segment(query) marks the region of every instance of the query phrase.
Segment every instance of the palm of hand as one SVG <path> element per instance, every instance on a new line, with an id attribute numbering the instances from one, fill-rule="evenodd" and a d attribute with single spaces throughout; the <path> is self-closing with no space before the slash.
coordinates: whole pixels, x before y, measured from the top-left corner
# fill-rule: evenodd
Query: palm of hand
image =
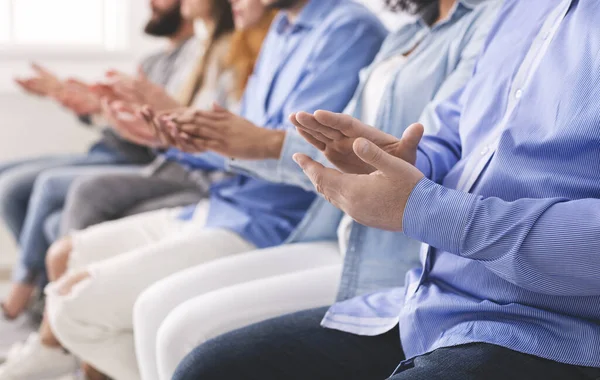
<path id="1" fill-rule="evenodd" d="M 372 172 L 375 170 L 372 166 L 367 164 L 356 155 L 353 149 L 353 144 L 356 138 L 347 137 L 336 140 L 334 140 L 328 144 L 323 152 L 329 161 L 334 164 L 337 168 L 346 173 L 356 173 L 367 174 Z"/>

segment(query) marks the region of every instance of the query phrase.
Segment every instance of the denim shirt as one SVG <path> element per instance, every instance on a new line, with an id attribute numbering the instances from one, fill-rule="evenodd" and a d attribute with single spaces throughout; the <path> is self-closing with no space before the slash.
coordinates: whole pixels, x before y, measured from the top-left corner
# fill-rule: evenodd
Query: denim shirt
<path id="1" fill-rule="evenodd" d="M 348 104 L 359 83 L 359 71 L 373 61 L 388 32 L 378 18 L 364 6 L 350 0 L 309 0 L 293 23 L 285 12 L 281 12 L 275 19 L 266 37 L 254 71 L 248 82 L 241 106 L 241 116 L 261 127 L 278 130 L 292 130 L 294 125 L 286 119 L 293 110 L 302 109 L 312 111 L 323 109 L 339 112 Z M 316 197 L 315 193 L 287 183 L 276 183 L 242 173 L 215 184 L 211 189 L 210 205 L 206 228 L 224 228 L 235 232 L 261 249 L 283 243 L 302 221 Z M 222 157 L 213 152 L 180 158 L 193 168 L 222 170 L 224 166 Z M 184 217 L 192 216 L 189 211 Z"/>
<path id="2" fill-rule="evenodd" d="M 427 10 L 420 18 L 398 30 L 387 38 L 373 64 L 361 72 L 361 83 L 347 108 L 346 112 L 360 119 L 364 89 L 371 73 L 378 64 L 392 57 L 410 52 L 405 63 L 399 66 L 392 79 L 384 90 L 383 100 L 379 109 L 376 126 L 386 132 L 400 137 L 407 126 L 418 120 L 423 123 L 428 133 L 436 133 L 436 107 L 464 85 L 472 74 L 475 63 L 497 11 L 499 2 L 494 0 L 460 0 L 447 19 L 431 27 L 429 21 L 432 9 Z M 385 231 L 354 223 L 351 231 L 338 298 L 342 300 L 381 289 L 401 286 L 404 282 L 403 273 L 419 265 L 419 242 L 408 238 L 404 234 Z M 272 181 L 296 184 L 306 189 L 313 189 L 312 184 L 291 158 L 293 154 L 299 152 L 305 153 L 327 166 L 332 166 L 320 151 L 310 145 L 295 132 L 287 132 L 281 159 L 258 162 L 234 160 L 227 163 L 232 170 L 254 173 Z M 319 197 L 293 235 L 288 239 L 288 243 L 336 239 L 336 232 L 343 213 Z"/>

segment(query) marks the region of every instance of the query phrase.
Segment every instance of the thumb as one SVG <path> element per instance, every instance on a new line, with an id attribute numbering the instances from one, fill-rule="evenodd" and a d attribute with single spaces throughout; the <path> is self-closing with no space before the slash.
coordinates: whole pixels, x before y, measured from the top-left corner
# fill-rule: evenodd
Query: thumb
<path id="1" fill-rule="evenodd" d="M 49 73 L 46 69 L 39 64 L 34 62 L 32 62 L 31 65 L 32 69 L 39 74 L 44 75 L 48 75 Z"/>
<path id="2" fill-rule="evenodd" d="M 389 154 L 370 141 L 363 138 L 357 138 L 352 146 L 355 153 L 361 160 L 388 175 L 392 176 L 403 169 L 404 165 L 407 165 L 406 162 Z"/>
<path id="3" fill-rule="evenodd" d="M 144 71 L 142 65 L 138 66 L 138 72 L 137 70 L 138 75 L 138 79 L 144 81 L 147 79 L 145 71 Z"/>
<path id="4" fill-rule="evenodd" d="M 402 138 L 403 148 L 411 152 L 416 150 L 424 134 L 424 128 L 422 124 L 416 123 L 409 126 L 404 132 Z"/>
<path id="5" fill-rule="evenodd" d="M 212 107 L 213 111 L 217 112 L 228 113 L 229 113 L 229 110 L 226 109 L 216 102 L 213 102 Z"/>

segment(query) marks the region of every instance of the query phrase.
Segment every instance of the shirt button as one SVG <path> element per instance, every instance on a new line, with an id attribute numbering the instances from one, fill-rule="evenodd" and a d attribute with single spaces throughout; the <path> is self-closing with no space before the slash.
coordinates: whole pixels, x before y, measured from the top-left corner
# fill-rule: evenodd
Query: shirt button
<path id="1" fill-rule="evenodd" d="M 490 150 L 489 146 L 485 146 L 480 153 L 481 156 L 485 156 Z"/>
<path id="2" fill-rule="evenodd" d="M 520 89 L 515 92 L 515 97 L 516 99 L 520 99 L 522 97 L 523 93 L 524 92 Z"/>

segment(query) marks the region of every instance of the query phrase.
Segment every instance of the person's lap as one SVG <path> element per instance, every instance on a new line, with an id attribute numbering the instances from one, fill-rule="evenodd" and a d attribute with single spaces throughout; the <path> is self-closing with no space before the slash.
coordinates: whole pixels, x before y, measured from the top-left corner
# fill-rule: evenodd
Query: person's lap
<path id="1" fill-rule="evenodd" d="M 180 362 L 197 346 L 224 333 L 272 318 L 310 308 L 322 307 L 331 304 L 336 296 L 341 266 L 326 267 L 266 278 L 225 288 L 194 298 L 174 309 L 168 316 L 158 330 L 155 349 L 158 356 L 156 362 L 160 379 L 171 379 Z"/>
<path id="2" fill-rule="evenodd" d="M 447 348 L 442 348 L 407 362 L 392 376 L 395 369 L 404 359 L 398 328 L 376 337 L 359 336 L 320 327 L 320 322 L 327 308 L 305 311 L 273 319 L 225 334 L 198 347 L 181 363 L 173 379 L 178 380 L 199 379 L 207 380 L 254 379 L 308 379 L 349 380 L 353 379 L 394 380 L 537 380 L 595 380 L 600 377 L 600 370 L 576 367 L 554 362 L 520 353 L 501 347 L 483 343 L 477 343 Z"/>
<path id="3" fill-rule="evenodd" d="M 78 181 L 72 186 L 68 195 L 61 230 L 63 234 L 76 230 L 80 230 L 100 223 L 163 208 L 178 207 L 196 203 L 203 198 L 200 194 L 196 196 L 185 196 L 170 202 L 160 202 L 161 197 L 176 194 L 182 191 L 196 193 L 200 193 L 196 185 L 192 182 L 183 178 L 167 179 L 155 176 L 145 176 L 140 169 L 135 172 L 93 176 Z M 145 201 L 159 200 L 144 208 Z"/>
<path id="4" fill-rule="evenodd" d="M 334 301 L 341 270 L 341 258 L 336 241 L 286 245 L 227 257 L 181 271 L 158 282 L 145 290 L 136 302 L 134 317 L 136 345 L 140 368 L 146 379 L 170 378 L 179 361 L 195 346 L 222 333 L 273 317 L 308 308 L 327 305 Z M 161 354 L 164 354 L 161 376 L 155 375 Z M 162 342 L 157 344 L 159 336 Z"/>
<path id="5" fill-rule="evenodd" d="M 195 233 L 177 233 L 150 245 L 127 252 L 122 253 L 87 266 L 91 273 L 91 277 L 74 286 L 69 294 L 61 295 L 52 287 L 47 291 L 47 315 L 53 330 L 63 345 L 72 352 L 103 372 L 115 378 L 137 378 L 138 371 L 133 345 L 133 309 L 135 301 L 141 292 L 153 283 L 181 270 L 218 258 L 255 249 L 253 245 L 232 232 L 225 230 L 199 228 Z"/>
<path id="6" fill-rule="evenodd" d="M 29 199 L 37 176 L 45 170 L 66 166 L 99 165 L 119 163 L 119 159 L 116 157 L 107 153 L 85 153 L 83 154 L 74 154 L 50 156 L 14 161 L 0 165 L 0 213 L 4 219 L 16 240 L 19 238 L 26 215 Z"/>
<path id="7" fill-rule="evenodd" d="M 288 380 L 323 379 L 335 380 L 364 379 L 384 379 L 390 376 L 396 367 L 404 358 L 397 329 L 376 337 L 361 337 L 333 330 L 320 328 L 320 322 L 328 308 L 321 308 L 296 313 L 263 322 L 225 334 L 202 345 L 195 350 L 182 362 L 173 378 L 175 380 L 213 380 L 244 379 L 249 380 L 284 379 Z"/>
<path id="8" fill-rule="evenodd" d="M 53 214 L 61 211 L 71 184 L 78 178 L 100 173 L 113 172 L 122 172 L 131 170 L 131 166 L 121 165 L 94 165 L 82 167 L 78 166 L 57 168 L 45 170 L 39 174 L 35 182 L 29 201 L 27 211 L 20 238 L 20 260 L 32 275 L 25 276 L 31 278 L 33 274 L 40 275 L 44 272 L 46 253 L 52 241 L 48 240 L 45 232 L 46 220 Z"/>
<path id="9" fill-rule="evenodd" d="M 415 358 L 413 362 L 403 371 L 394 376 L 389 380 L 434 380 L 438 379 L 461 380 L 504 380 L 508 379 L 519 380 L 596 380 L 597 376 L 589 377 L 584 369 L 555 362 L 516 352 L 499 346 L 479 343 L 439 349 L 427 355 Z M 595 374 L 600 377 L 600 371 Z"/>

